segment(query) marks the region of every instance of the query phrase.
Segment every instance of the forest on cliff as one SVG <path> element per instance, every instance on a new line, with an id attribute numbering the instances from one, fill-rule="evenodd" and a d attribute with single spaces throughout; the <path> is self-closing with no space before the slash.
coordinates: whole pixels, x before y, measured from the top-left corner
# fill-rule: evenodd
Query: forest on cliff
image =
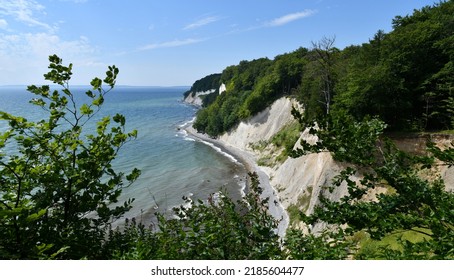
<path id="1" fill-rule="evenodd" d="M 199 131 L 215 136 L 229 130 L 239 122 L 263 110 L 279 97 L 292 96 L 298 99 L 304 106 L 305 117 L 309 120 L 319 120 L 329 114 L 347 114 L 360 121 L 367 116 L 376 116 L 388 125 L 388 131 L 420 131 L 449 130 L 454 128 L 454 95 L 452 90 L 454 77 L 454 23 L 452 17 L 454 13 L 454 4 L 451 0 L 414 11 L 413 15 L 397 16 L 392 20 L 393 31 L 386 33 L 379 29 L 366 44 L 349 46 L 341 50 L 336 47 L 335 37 L 323 37 L 308 48 L 302 47 L 292 52 L 276 56 L 274 59 L 262 58 L 249 61 L 242 61 L 237 65 L 229 66 L 219 75 L 211 75 L 198 81 L 197 85 L 207 85 L 207 88 L 195 88 L 190 91 L 217 89 L 222 82 L 226 85 L 226 92 L 220 95 L 216 92 L 204 98 L 204 109 L 199 111 L 194 125 Z M 213 86 L 212 81 L 219 83 Z"/>

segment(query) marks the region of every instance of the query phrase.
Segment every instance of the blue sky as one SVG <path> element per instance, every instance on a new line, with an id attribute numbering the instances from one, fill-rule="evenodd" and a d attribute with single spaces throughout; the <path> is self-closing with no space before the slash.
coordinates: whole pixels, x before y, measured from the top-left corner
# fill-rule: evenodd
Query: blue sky
<path id="1" fill-rule="evenodd" d="M 42 75 L 47 71 L 47 56 L 56 53 L 67 63 L 74 63 L 72 84 L 87 85 L 94 76 L 102 77 L 108 65 L 115 64 L 120 70 L 118 85 L 146 85 L 169 86 L 191 85 L 194 81 L 212 73 L 219 73 L 227 66 L 237 64 L 242 60 L 250 60 L 262 57 L 272 58 L 276 55 L 292 51 L 302 46 L 308 48 L 323 37 L 336 37 L 336 46 L 341 49 L 349 45 L 355 45 L 367 42 L 380 28 L 389 33 L 394 16 L 411 14 L 413 10 L 439 2 L 434 0 L 240 0 L 108 0 L 0 0 L 0 85 L 24 85 L 44 83 Z"/>

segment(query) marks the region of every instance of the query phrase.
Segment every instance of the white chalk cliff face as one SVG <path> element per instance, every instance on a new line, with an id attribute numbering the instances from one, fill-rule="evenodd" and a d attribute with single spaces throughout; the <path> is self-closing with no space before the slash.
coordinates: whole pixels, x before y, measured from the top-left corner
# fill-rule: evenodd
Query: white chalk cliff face
<path id="1" fill-rule="evenodd" d="M 219 94 L 221 94 L 226 91 L 226 85 L 223 83 L 222 83 L 219 88 Z"/>
<path id="2" fill-rule="evenodd" d="M 202 97 L 206 95 L 210 94 L 216 91 L 216 89 L 209 89 L 211 90 L 196 92 L 194 93 L 194 97 L 192 91 L 184 100 L 184 102 L 198 106 L 202 106 L 203 102 Z M 221 94 L 226 91 L 226 87 L 225 84 L 221 84 L 219 88 L 219 94 Z"/>
<path id="3" fill-rule="evenodd" d="M 202 102 L 203 102 L 201 97 L 208 94 L 212 93 L 216 90 L 214 89 L 212 89 L 207 91 L 201 92 L 196 92 L 193 97 L 192 91 L 184 100 L 184 102 L 195 105 L 200 106 L 202 106 Z"/>

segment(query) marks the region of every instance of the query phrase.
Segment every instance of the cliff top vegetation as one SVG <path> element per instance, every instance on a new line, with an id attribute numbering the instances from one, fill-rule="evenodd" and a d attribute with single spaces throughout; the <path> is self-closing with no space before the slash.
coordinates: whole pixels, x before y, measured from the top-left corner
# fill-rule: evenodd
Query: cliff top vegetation
<path id="1" fill-rule="evenodd" d="M 199 111 L 194 126 L 198 131 L 216 136 L 230 129 L 243 120 L 248 118 L 264 109 L 281 96 L 295 96 L 305 107 L 304 113 L 307 120 L 319 120 L 330 114 L 341 114 L 346 113 L 356 120 L 360 120 L 367 116 L 376 116 L 388 125 L 387 131 L 420 131 L 449 130 L 454 128 L 454 98 L 453 94 L 454 64 L 454 42 L 452 14 L 454 13 L 454 5 L 451 0 L 425 7 L 405 17 L 397 16 L 393 19 L 393 30 L 388 33 L 378 30 L 369 41 L 361 45 L 352 45 L 341 50 L 335 47 L 335 37 L 323 38 L 308 48 L 303 47 L 292 52 L 276 56 L 274 59 L 262 58 L 250 61 L 241 61 L 238 65 L 228 66 L 222 73 L 218 84 L 211 87 L 218 88 L 221 82 L 226 85 L 226 92 L 204 103 L 205 108 Z"/>

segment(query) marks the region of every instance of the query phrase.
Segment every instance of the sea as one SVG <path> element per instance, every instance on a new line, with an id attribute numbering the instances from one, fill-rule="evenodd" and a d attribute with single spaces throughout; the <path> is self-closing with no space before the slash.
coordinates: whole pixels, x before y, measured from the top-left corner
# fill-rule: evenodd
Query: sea
<path id="1" fill-rule="evenodd" d="M 195 201 L 201 200 L 206 201 L 209 196 L 216 196 L 221 189 L 235 200 L 240 198 L 244 193 L 246 185 L 246 171 L 243 165 L 234 158 L 213 145 L 191 137 L 184 129 L 193 121 L 198 108 L 183 102 L 183 94 L 189 87 L 138 87 L 118 86 L 106 95 L 104 105 L 91 124 L 87 126 L 88 132 L 95 127 L 96 121 L 107 115 L 114 116 L 117 112 L 125 116 L 127 131 L 138 129 L 138 138 L 124 145 L 113 164 L 115 170 L 127 173 L 136 168 L 141 169 L 141 176 L 133 185 L 123 189 L 120 202 L 134 197 L 133 207 L 124 218 L 133 218 L 145 224 L 154 222 L 156 212 L 172 215 L 172 209 L 184 204 L 183 197 L 187 197 Z M 1 86 L 0 91 L 0 110 L 35 121 L 46 118 L 46 112 L 39 107 L 28 103 L 35 96 L 26 90 L 26 86 Z M 84 93 L 89 89 L 86 87 L 70 87 L 78 103 L 89 101 Z M 0 131 L 7 129 L 7 124 L 0 120 Z"/>

